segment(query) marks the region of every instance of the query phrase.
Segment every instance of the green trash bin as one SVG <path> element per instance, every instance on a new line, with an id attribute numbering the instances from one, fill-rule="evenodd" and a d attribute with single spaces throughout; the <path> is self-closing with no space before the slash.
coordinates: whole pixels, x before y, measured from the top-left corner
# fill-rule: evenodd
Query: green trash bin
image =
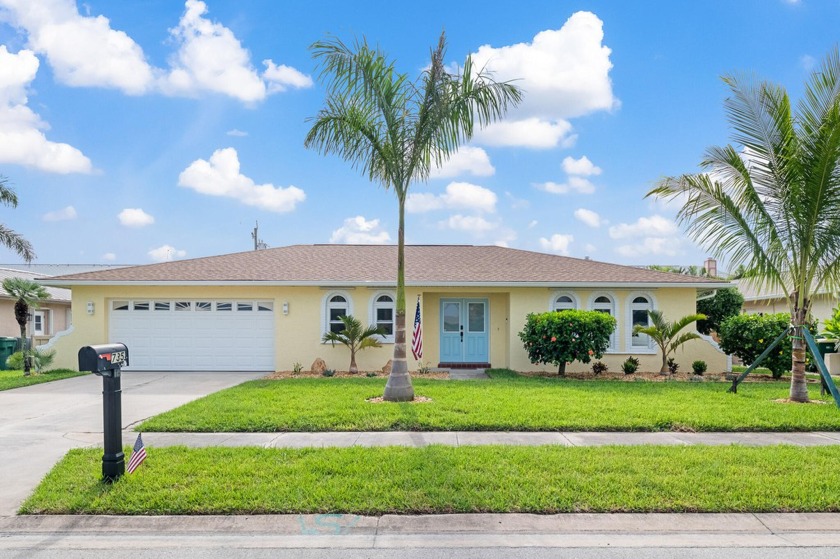
<path id="1" fill-rule="evenodd" d="M 7 370 L 6 361 L 15 351 L 17 345 L 18 339 L 11 337 L 0 337 L 0 370 Z"/>

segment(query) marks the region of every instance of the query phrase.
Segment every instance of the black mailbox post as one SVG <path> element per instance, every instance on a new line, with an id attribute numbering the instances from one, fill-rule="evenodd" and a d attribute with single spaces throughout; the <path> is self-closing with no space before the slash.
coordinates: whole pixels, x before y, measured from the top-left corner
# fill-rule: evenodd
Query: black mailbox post
<path id="1" fill-rule="evenodd" d="M 102 480 L 108 482 L 114 482 L 125 473 L 125 465 L 124 454 L 122 450 L 121 421 L 121 367 L 129 364 L 128 357 L 128 349 L 123 343 L 84 346 L 78 352 L 79 370 L 92 372 L 103 377 L 103 397 L 104 451 L 102 462 Z"/>

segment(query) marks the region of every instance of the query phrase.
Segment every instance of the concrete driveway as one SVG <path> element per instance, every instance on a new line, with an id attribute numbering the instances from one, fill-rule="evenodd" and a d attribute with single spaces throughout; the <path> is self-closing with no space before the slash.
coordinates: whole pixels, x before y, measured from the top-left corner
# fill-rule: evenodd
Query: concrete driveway
<path id="1" fill-rule="evenodd" d="M 14 515 L 20 504 L 33 490 L 41 479 L 66 452 L 72 448 L 91 446 L 91 441 L 96 440 L 95 446 L 102 446 L 102 378 L 91 375 L 0 392 L 0 496 L 0 516 Z M 122 419 L 124 430 L 145 419 L 216 391 L 264 376 L 265 373 L 206 373 L 124 372 L 122 378 Z"/>

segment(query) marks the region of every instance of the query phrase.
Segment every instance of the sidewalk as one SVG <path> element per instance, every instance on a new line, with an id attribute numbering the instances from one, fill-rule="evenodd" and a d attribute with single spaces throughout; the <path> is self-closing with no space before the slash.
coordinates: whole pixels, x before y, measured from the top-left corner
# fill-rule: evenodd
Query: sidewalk
<path id="1" fill-rule="evenodd" d="M 573 446 L 636 445 L 722 445 L 737 444 L 749 446 L 764 446 L 782 444 L 801 446 L 840 445 L 840 432 L 705 432 L 701 433 L 663 432 L 468 432 L 461 431 L 443 432 L 393 432 L 389 432 L 241 433 L 143 433 L 144 443 L 149 447 L 182 445 L 190 447 L 227 446 L 256 446 L 272 448 L 335 447 L 361 446 L 365 447 L 388 446 L 422 447 L 434 444 L 456 446 L 483 445 L 510 445 L 525 446 L 548 445 Z M 85 446 L 102 446 L 102 433 L 76 433 L 66 433 L 66 438 Z M 133 431 L 123 431 L 124 445 L 132 446 L 138 434 Z"/>

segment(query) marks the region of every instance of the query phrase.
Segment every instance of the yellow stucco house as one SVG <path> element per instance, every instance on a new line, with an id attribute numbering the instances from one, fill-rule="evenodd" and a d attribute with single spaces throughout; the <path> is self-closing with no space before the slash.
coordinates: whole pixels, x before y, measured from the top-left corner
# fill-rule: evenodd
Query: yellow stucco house
<path id="1" fill-rule="evenodd" d="M 381 325 L 387 332 L 382 348 L 365 350 L 358 355 L 359 370 L 380 370 L 392 356 L 396 263 L 396 247 L 370 245 L 298 245 L 286 247 L 54 277 L 42 280 L 47 285 L 72 289 L 73 328 L 50 343 L 57 351 L 56 366 L 75 368 L 80 346 L 121 341 L 130 349 L 130 370 L 203 371 L 211 370 L 248 371 L 291 370 L 297 362 L 306 370 L 317 357 L 323 358 L 331 369 L 345 370 L 349 363 L 348 349 L 320 342 L 326 330 L 340 328 L 339 316 L 350 313 L 364 323 Z M 528 313 L 564 309 L 590 309 L 610 313 L 618 320 L 609 351 L 602 360 L 614 371 L 630 355 L 640 358 L 642 370 L 659 370 L 658 350 L 646 336 L 633 336 L 633 323 L 646 319 L 647 309 L 660 309 L 672 320 L 695 312 L 696 291 L 729 287 L 727 282 L 494 246 L 418 245 L 406 247 L 407 336 L 410 343 L 416 300 L 420 299 L 423 336 L 423 358 L 418 361 L 409 356 L 409 367 L 507 367 L 517 370 L 553 370 L 552 366 L 532 365 L 519 337 Z M 697 358 L 707 362 L 710 372 L 724 371 L 727 359 L 709 339 L 691 341 L 676 356 L 685 371 Z M 567 370 L 582 370 L 590 366 L 574 362 Z"/>

